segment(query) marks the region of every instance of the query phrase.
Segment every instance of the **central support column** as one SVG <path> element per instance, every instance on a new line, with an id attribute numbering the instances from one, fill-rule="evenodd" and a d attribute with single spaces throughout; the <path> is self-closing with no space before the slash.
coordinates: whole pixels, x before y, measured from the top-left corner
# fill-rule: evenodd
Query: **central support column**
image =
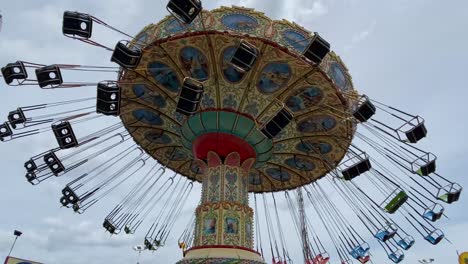
<path id="1" fill-rule="evenodd" d="M 255 160 L 252 158 L 244 161 L 241 167 L 239 154 L 235 152 L 228 155 L 223 163 L 217 154 L 213 152 L 209 152 L 203 180 L 202 193 L 202 200 L 196 211 L 197 222 L 195 232 L 195 246 L 220 245 L 234 246 L 248 248 L 253 248 L 253 211 L 248 205 L 248 173 Z"/>
<path id="2" fill-rule="evenodd" d="M 242 162 L 239 154 L 234 152 L 227 155 L 224 161 L 214 152 L 209 151 L 206 161 L 197 160 L 198 166 L 202 169 L 204 176 L 202 183 L 202 196 L 201 203 L 196 210 L 196 221 L 194 247 L 186 251 L 184 260 L 178 263 L 230 263 L 234 260 L 241 260 L 235 263 L 256 264 L 264 264 L 263 260 L 259 254 L 253 250 L 253 211 L 248 204 L 248 174 L 255 161 L 254 158 L 249 158 Z"/>

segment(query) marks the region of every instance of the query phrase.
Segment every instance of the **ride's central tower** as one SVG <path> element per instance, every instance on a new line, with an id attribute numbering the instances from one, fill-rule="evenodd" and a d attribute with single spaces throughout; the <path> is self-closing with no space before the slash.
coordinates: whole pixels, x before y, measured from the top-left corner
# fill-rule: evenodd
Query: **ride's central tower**
<path id="1" fill-rule="evenodd" d="M 271 142 L 261 134 L 256 134 L 257 139 L 240 134 L 255 128 L 254 121 L 242 115 L 220 110 L 203 112 L 188 119 L 183 128 L 183 133 L 188 133 L 185 144 L 191 144 L 196 167 L 199 173 L 203 174 L 202 181 L 202 195 L 200 204 L 196 210 L 196 222 L 193 247 L 184 252 L 184 259 L 180 263 L 229 263 L 233 261 L 242 261 L 237 263 L 264 263 L 263 259 L 257 252 L 253 251 L 253 210 L 249 206 L 248 194 L 249 190 L 249 172 L 256 162 L 257 155 L 262 148 L 261 140 L 265 142 L 263 147 L 267 149 Z M 238 122 L 234 129 L 207 129 L 205 125 L 197 127 L 193 124 L 203 121 L 209 127 L 215 127 L 219 120 Z M 255 145 L 253 142 L 260 143 Z"/>

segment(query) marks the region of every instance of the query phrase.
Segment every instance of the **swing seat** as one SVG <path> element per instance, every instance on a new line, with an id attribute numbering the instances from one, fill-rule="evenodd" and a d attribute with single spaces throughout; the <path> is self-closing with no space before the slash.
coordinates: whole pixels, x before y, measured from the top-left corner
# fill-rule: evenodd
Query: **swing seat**
<path id="1" fill-rule="evenodd" d="M 357 106 L 353 113 L 353 115 L 357 120 L 361 122 L 365 122 L 369 120 L 376 112 L 376 108 L 372 103 L 368 97 L 369 96 L 363 95 L 357 103 Z"/>
<path id="2" fill-rule="evenodd" d="M 202 10 L 202 6 L 201 1 L 197 0 L 170 0 L 167 5 L 166 8 L 176 19 L 185 24 L 189 24 L 193 22 L 193 21 L 199 14 Z"/>
<path id="3" fill-rule="evenodd" d="M 444 237 L 444 233 L 440 230 L 436 230 L 426 236 L 425 239 L 426 240 L 430 243 L 434 245 L 436 245 L 441 242 Z"/>
<path id="4" fill-rule="evenodd" d="M 145 246 L 148 250 L 155 251 L 156 249 L 152 243 L 148 238 L 145 238 L 144 243 Z"/>
<path id="5" fill-rule="evenodd" d="M 45 154 L 43 159 L 47 166 L 50 170 L 55 176 L 59 176 L 59 174 L 65 171 L 65 167 L 64 166 L 60 160 L 56 155 L 54 152 L 50 152 L 46 154 Z"/>
<path id="6" fill-rule="evenodd" d="M 384 207 L 384 211 L 391 214 L 395 213 L 408 199 L 409 198 L 405 191 L 401 191 L 392 199 L 391 199 L 389 203 Z M 388 196 L 390 197 L 386 199 L 388 200 L 391 196 Z"/>
<path id="7" fill-rule="evenodd" d="M 27 172 L 25 176 L 28 182 L 33 185 L 36 185 L 40 183 L 40 181 L 39 181 L 35 172 Z"/>
<path id="8" fill-rule="evenodd" d="M 38 84 L 40 88 L 44 88 L 48 86 L 50 86 L 50 88 L 54 88 L 59 87 L 62 83 L 63 85 L 63 80 L 60 68 L 56 65 L 49 65 L 51 66 L 46 66 L 35 70 L 36 75 Z"/>
<path id="9" fill-rule="evenodd" d="M 11 137 L 13 134 L 13 132 L 8 122 L 6 122 L 0 125 L 0 141 L 5 141 L 5 138 Z"/>
<path id="10" fill-rule="evenodd" d="M 127 224 L 124 228 L 124 232 L 127 234 L 134 234 L 135 231 L 131 230 L 130 226 L 128 225 Z"/>
<path id="11" fill-rule="evenodd" d="M 99 113 L 110 116 L 115 116 L 119 115 L 120 111 L 120 105 L 121 91 L 119 86 L 115 84 L 107 82 L 100 82 L 97 86 L 97 93 L 96 112 Z"/>
<path id="12" fill-rule="evenodd" d="M 85 39 L 91 38 L 92 32 L 93 21 L 91 16 L 87 14 L 69 11 L 65 11 L 63 17 L 63 22 L 62 31 L 65 36 L 78 37 Z"/>
<path id="13" fill-rule="evenodd" d="M 80 199 L 79 198 L 71 187 L 67 185 L 62 191 L 63 196 L 67 199 L 68 203 L 69 204 L 73 204 L 79 202 Z"/>
<path id="14" fill-rule="evenodd" d="M 370 262 L 370 257 L 369 255 L 364 257 L 359 257 L 357 260 L 361 263 L 363 264 L 368 262 L 369 260 Z"/>
<path id="15" fill-rule="evenodd" d="M 413 237 L 409 236 L 405 238 L 398 241 L 397 244 L 399 246 L 404 250 L 408 250 L 414 245 L 415 241 Z"/>
<path id="16" fill-rule="evenodd" d="M 17 109 L 17 110 L 9 112 L 8 116 L 8 120 L 13 129 L 16 129 L 18 124 L 24 124 L 27 120 L 25 115 L 22 109 L 20 108 Z"/>
<path id="17" fill-rule="evenodd" d="M 423 176 L 428 176 L 432 173 L 435 172 L 436 168 L 436 165 L 435 158 L 427 163 L 421 166 L 416 172 L 418 175 Z"/>
<path id="18" fill-rule="evenodd" d="M 204 89 L 203 84 L 190 78 L 185 78 L 183 84 L 179 97 L 177 105 L 176 111 L 184 115 L 189 116 L 193 115 L 198 111 L 199 105 L 203 95 Z"/>
<path id="19" fill-rule="evenodd" d="M 243 40 L 241 40 L 241 41 L 237 47 L 236 51 L 235 51 L 230 60 L 230 64 L 236 69 L 241 72 L 249 72 L 255 63 L 259 54 L 259 52 L 257 48 L 253 45 Z"/>
<path id="20" fill-rule="evenodd" d="M 360 161 L 351 166 L 346 169 L 342 170 L 343 177 L 344 179 L 349 181 L 364 173 L 368 171 L 372 168 L 371 164 L 368 158 L 365 159 Z"/>
<path id="21" fill-rule="evenodd" d="M 61 149 L 65 149 L 72 148 L 78 146 L 78 141 L 74 133 L 73 129 L 71 125 L 68 121 L 61 121 L 52 125 L 52 129 L 56 138 L 57 141 Z"/>
<path id="22" fill-rule="evenodd" d="M 449 204 L 451 204 L 459 200 L 461 193 L 463 189 L 460 185 L 456 183 L 453 183 L 449 185 L 444 187 L 443 187 L 439 190 L 438 199 L 445 202 Z"/>
<path id="23" fill-rule="evenodd" d="M 272 139 L 278 135 L 291 121 L 293 117 L 284 107 L 261 129 L 261 131 L 264 135 L 270 139 Z"/>
<path id="24" fill-rule="evenodd" d="M 10 85 L 14 80 L 23 81 L 27 79 L 28 78 L 28 74 L 25 66 L 23 62 L 19 61 L 18 61 L 14 63 L 9 63 L 5 66 L 1 68 L 1 71 L 3 76 L 6 83 L 6 84 Z"/>
<path id="25" fill-rule="evenodd" d="M 394 224 L 390 224 L 385 227 L 379 230 L 375 235 L 376 238 L 382 242 L 385 242 L 394 237 L 398 230 L 398 229 Z"/>
<path id="26" fill-rule="evenodd" d="M 427 208 L 423 214 L 423 217 L 428 220 L 434 222 L 435 222 L 441 218 L 443 214 L 445 209 L 442 206 L 442 205 L 436 203 L 431 207 Z"/>
<path id="27" fill-rule="evenodd" d="M 68 207 L 69 203 L 70 204 L 68 200 L 65 196 L 62 196 L 60 199 L 60 203 L 63 205 L 61 206 Z"/>
<path id="28" fill-rule="evenodd" d="M 395 263 L 400 263 L 404 258 L 404 253 L 399 250 L 398 251 L 390 253 L 388 256 L 390 260 L 391 260 Z"/>
<path id="29" fill-rule="evenodd" d="M 424 121 L 422 121 L 408 131 L 404 132 L 406 136 L 408 141 L 411 143 L 416 143 L 427 135 L 427 130 L 424 124 Z M 411 122 L 410 120 L 408 123 Z"/>
<path id="30" fill-rule="evenodd" d="M 317 33 L 315 32 L 313 37 L 309 45 L 308 46 L 305 50 L 303 54 L 305 57 L 317 65 L 321 63 L 323 59 L 330 51 L 330 44 Z"/>
<path id="31" fill-rule="evenodd" d="M 80 204 L 79 202 L 74 202 L 72 206 L 73 211 L 76 213 L 80 214 L 84 213 L 84 210 L 81 209 Z"/>
<path id="32" fill-rule="evenodd" d="M 118 233 L 117 228 L 113 222 L 109 219 L 105 219 L 103 223 L 103 227 L 111 234 L 116 234 Z"/>
<path id="33" fill-rule="evenodd" d="M 139 63 L 141 59 L 142 54 L 141 50 L 135 47 L 131 48 L 127 47 L 128 46 L 121 41 L 119 42 L 118 42 L 115 48 L 111 58 L 111 61 L 116 63 L 122 67 L 126 69 L 135 69 Z"/>
<path id="34" fill-rule="evenodd" d="M 24 166 L 28 173 L 31 173 L 37 170 L 38 167 L 37 166 L 34 160 L 32 159 L 29 160 L 24 163 Z"/>
<path id="35" fill-rule="evenodd" d="M 358 260 L 361 258 L 369 257 L 369 255 L 368 253 L 370 249 L 369 245 L 366 243 L 359 245 L 354 248 L 350 253 L 351 256 L 357 260 Z"/>

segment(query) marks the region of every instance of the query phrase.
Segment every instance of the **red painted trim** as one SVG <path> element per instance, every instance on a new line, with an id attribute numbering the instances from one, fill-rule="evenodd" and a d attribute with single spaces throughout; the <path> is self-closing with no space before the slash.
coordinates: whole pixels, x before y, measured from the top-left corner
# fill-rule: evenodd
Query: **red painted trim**
<path id="1" fill-rule="evenodd" d="M 5 260 L 4 264 L 7 264 L 8 260 L 9 260 L 10 256 L 7 256 Z"/>
<path id="2" fill-rule="evenodd" d="M 221 245 L 212 245 L 210 246 L 205 246 L 193 247 L 184 252 L 184 256 L 189 252 L 194 250 L 203 249 L 208 249 L 212 248 L 219 249 L 237 249 L 254 253 L 260 256 L 261 258 L 261 254 L 258 252 L 252 249 L 244 247 L 237 246 Z"/>
<path id="3" fill-rule="evenodd" d="M 206 160 L 209 152 L 212 151 L 218 154 L 218 156 L 222 158 L 226 158 L 230 153 L 235 152 L 239 153 L 241 163 L 250 158 L 256 158 L 256 151 L 249 143 L 245 141 L 241 138 L 237 136 L 226 133 L 218 132 L 211 132 L 199 136 L 193 141 L 192 146 L 192 151 L 197 159 Z"/>

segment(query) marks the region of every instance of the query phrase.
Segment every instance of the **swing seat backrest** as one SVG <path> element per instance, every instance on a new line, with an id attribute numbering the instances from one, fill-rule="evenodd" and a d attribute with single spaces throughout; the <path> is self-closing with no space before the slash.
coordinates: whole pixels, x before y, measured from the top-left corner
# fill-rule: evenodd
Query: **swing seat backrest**
<path id="1" fill-rule="evenodd" d="M 436 171 L 436 160 L 434 159 L 421 166 L 417 172 L 416 173 L 421 176 L 427 176 Z"/>
<path id="2" fill-rule="evenodd" d="M 397 242 L 398 246 L 399 246 L 404 250 L 408 250 L 414 245 L 415 241 L 413 238 L 407 237 L 409 238 L 402 239 Z"/>
<path id="3" fill-rule="evenodd" d="M 367 96 L 363 96 L 361 104 L 358 107 L 353 113 L 353 115 L 357 120 L 361 122 L 365 122 L 371 118 L 375 113 L 376 111 L 376 107 L 375 107 Z"/>
<path id="4" fill-rule="evenodd" d="M 430 221 L 435 222 L 440 219 L 443 214 L 443 210 L 442 212 L 435 212 L 432 210 L 425 212 L 423 215 L 424 218 Z"/>
<path id="5" fill-rule="evenodd" d="M 395 254 L 396 253 L 392 253 L 388 255 L 390 260 L 391 260 L 395 263 L 399 263 L 404 259 L 404 255 L 403 254 L 399 255 Z"/>
<path id="6" fill-rule="evenodd" d="M 436 234 L 433 232 L 425 237 L 426 240 L 430 243 L 434 245 L 436 245 L 441 242 L 441 241 L 444 237 L 444 233 Z"/>
<path id="7" fill-rule="evenodd" d="M 418 124 L 411 129 L 405 132 L 405 134 L 407 138 L 410 143 L 416 143 L 427 135 L 427 130 L 423 122 Z"/>
<path id="8" fill-rule="evenodd" d="M 368 262 L 370 260 L 370 256 L 364 256 L 366 257 L 361 257 L 357 259 L 360 263 L 364 263 L 363 264 Z"/>

